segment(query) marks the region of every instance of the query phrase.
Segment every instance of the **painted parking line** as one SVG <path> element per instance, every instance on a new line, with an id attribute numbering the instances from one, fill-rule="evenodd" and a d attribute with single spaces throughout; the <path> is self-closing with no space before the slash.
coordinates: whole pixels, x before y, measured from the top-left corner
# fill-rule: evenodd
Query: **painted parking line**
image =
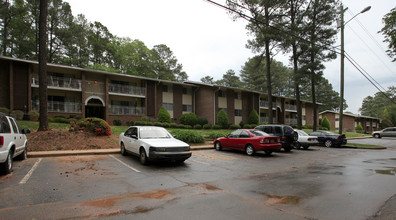
<path id="1" fill-rule="evenodd" d="M 140 173 L 140 171 L 125 163 L 119 159 L 112 155 L 108 155 L 119 162 L 123 165 L 132 170 L 138 173 Z"/>
<path id="2" fill-rule="evenodd" d="M 189 161 L 191 161 L 202 164 L 207 165 L 211 165 L 211 164 L 204 162 L 193 159 L 189 159 Z"/>
<path id="3" fill-rule="evenodd" d="M 37 168 L 42 159 L 43 158 L 39 158 L 35 163 L 28 173 L 25 176 L 19 183 L 20 184 L 25 184 L 29 179 L 33 173 Z"/>

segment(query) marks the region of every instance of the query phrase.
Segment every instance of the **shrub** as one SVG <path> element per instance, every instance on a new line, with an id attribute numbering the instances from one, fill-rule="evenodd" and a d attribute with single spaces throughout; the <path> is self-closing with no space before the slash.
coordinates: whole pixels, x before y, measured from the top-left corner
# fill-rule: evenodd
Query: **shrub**
<path id="1" fill-rule="evenodd" d="M 170 128 L 177 128 L 178 126 L 178 124 L 176 123 L 170 123 Z"/>
<path id="2" fill-rule="evenodd" d="M 232 129 L 240 129 L 241 128 L 240 125 L 236 125 L 234 124 L 229 127 Z"/>
<path id="3" fill-rule="evenodd" d="M 185 142 L 190 143 L 203 143 L 205 142 L 205 138 L 202 135 L 195 131 L 191 130 L 176 130 L 171 132 L 173 133 L 171 134 L 176 135 L 176 138 Z"/>
<path id="4" fill-rule="evenodd" d="M 78 130 L 86 132 L 90 132 L 94 133 L 99 136 L 107 136 L 111 135 L 112 132 L 110 127 L 107 122 L 102 119 L 96 118 L 85 118 L 87 119 L 82 119 L 77 122 L 73 120 L 70 121 L 70 130 L 73 131 L 78 131 Z"/>
<path id="5" fill-rule="evenodd" d="M 114 119 L 113 121 L 113 125 L 117 126 L 121 126 L 122 125 L 122 121 L 119 119 Z"/>
<path id="6" fill-rule="evenodd" d="M 204 126 L 206 124 L 208 124 L 208 120 L 204 117 L 198 117 L 197 124 L 201 124 L 199 125 Z"/>
<path id="7" fill-rule="evenodd" d="M 220 137 L 223 137 L 229 133 L 227 132 L 215 131 L 217 132 L 213 132 L 209 133 L 209 138 L 213 140 Z"/>
<path id="8" fill-rule="evenodd" d="M 22 120 L 23 118 L 24 112 L 20 110 L 15 110 L 11 112 L 11 115 L 17 120 Z"/>
<path id="9" fill-rule="evenodd" d="M 186 129 L 191 129 L 194 128 L 190 125 L 183 125 L 183 128 Z"/>
<path id="10" fill-rule="evenodd" d="M 248 124 L 259 124 L 259 116 L 256 110 L 252 110 L 248 117 Z"/>
<path id="11" fill-rule="evenodd" d="M 60 116 L 55 116 L 54 121 L 56 123 L 60 123 L 69 124 L 70 122 L 70 120 L 65 118 L 66 117 Z"/>
<path id="12" fill-rule="evenodd" d="M 217 123 L 220 127 L 224 129 L 228 129 L 229 127 L 229 121 L 227 113 L 223 110 L 220 110 L 217 115 Z"/>
<path id="13" fill-rule="evenodd" d="M 313 125 L 311 124 L 306 124 L 305 127 L 307 129 L 313 129 Z M 303 127 L 304 127 L 304 126 L 303 125 Z"/>
<path id="14" fill-rule="evenodd" d="M 196 129 L 202 129 L 202 125 L 198 124 L 196 124 L 196 126 L 195 124 L 193 128 Z"/>
<path id="15" fill-rule="evenodd" d="M 164 122 L 168 123 L 171 123 L 171 117 L 167 109 L 163 106 L 161 106 L 160 110 L 159 108 L 158 117 L 158 121 L 161 122 L 166 123 Z"/>
<path id="16" fill-rule="evenodd" d="M 189 125 L 193 126 L 197 124 L 198 120 L 198 118 L 195 113 L 187 113 L 183 114 L 180 118 L 180 123 L 181 123 L 185 125 Z"/>
<path id="17" fill-rule="evenodd" d="M 55 122 L 54 118 L 48 118 L 48 123 L 54 123 Z"/>
<path id="18" fill-rule="evenodd" d="M 153 122 L 147 121 L 137 121 L 136 120 L 135 125 L 140 126 L 152 126 L 155 124 Z"/>
<path id="19" fill-rule="evenodd" d="M 321 126 L 327 128 L 327 130 L 330 130 L 331 128 L 330 121 L 326 118 L 328 117 L 324 117 L 322 120 Z"/>
<path id="20" fill-rule="evenodd" d="M 2 107 L 0 107 L 0 112 L 5 113 L 3 114 L 9 115 L 10 112 L 8 108 Z"/>
<path id="21" fill-rule="evenodd" d="M 31 121 L 38 121 L 39 117 L 39 112 L 35 110 L 32 110 L 28 113 Z"/>
<path id="22" fill-rule="evenodd" d="M 208 129 L 206 130 L 211 129 L 212 126 L 209 124 L 205 124 L 204 126 L 203 124 L 203 129 Z"/>
<path id="23" fill-rule="evenodd" d="M 328 128 L 327 127 L 319 126 L 319 130 L 328 130 Z"/>
<path id="24" fill-rule="evenodd" d="M 150 118 L 147 116 L 142 116 L 141 119 L 141 121 L 150 121 Z"/>
<path id="25" fill-rule="evenodd" d="M 133 126 L 134 125 L 134 121 L 126 121 L 126 125 L 129 126 Z"/>
<path id="26" fill-rule="evenodd" d="M 252 129 L 256 127 L 256 125 L 252 124 L 245 124 L 244 127 L 246 129 Z"/>
<path id="27" fill-rule="evenodd" d="M 244 124 L 243 119 L 241 122 L 240 120 L 239 126 L 242 128 L 244 128 Z"/>
<path id="28" fill-rule="evenodd" d="M 358 124 L 355 129 L 357 133 L 363 133 L 363 129 L 362 125 Z"/>
<path id="29" fill-rule="evenodd" d="M 213 124 L 212 129 L 216 129 L 214 130 L 219 129 L 221 128 L 220 125 L 216 125 L 218 124 L 214 125 Z"/>

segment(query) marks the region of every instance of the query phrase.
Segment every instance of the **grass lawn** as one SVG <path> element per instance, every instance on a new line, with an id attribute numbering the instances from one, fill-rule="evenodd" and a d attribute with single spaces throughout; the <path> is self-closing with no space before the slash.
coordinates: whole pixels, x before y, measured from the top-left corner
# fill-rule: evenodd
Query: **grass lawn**
<path id="1" fill-rule="evenodd" d="M 347 146 L 353 146 L 361 148 L 376 149 L 384 149 L 384 147 L 383 146 L 373 145 L 363 144 L 351 143 L 347 143 Z"/>

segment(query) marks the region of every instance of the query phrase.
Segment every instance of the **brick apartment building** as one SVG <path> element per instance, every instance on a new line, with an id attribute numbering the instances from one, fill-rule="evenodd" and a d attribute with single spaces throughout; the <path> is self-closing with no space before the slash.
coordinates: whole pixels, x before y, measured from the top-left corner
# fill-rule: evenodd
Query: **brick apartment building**
<path id="1" fill-rule="evenodd" d="M 269 99 L 265 93 L 236 88 L 225 87 L 188 81 L 184 83 L 129 75 L 54 64 L 47 64 L 48 96 L 48 117 L 62 116 L 67 117 L 100 117 L 111 123 L 115 119 L 120 119 L 124 122 L 131 120 L 135 121 L 144 116 L 156 119 L 160 107 L 164 106 L 169 112 L 174 122 L 178 123 L 182 114 L 192 112 L 199 116 L 207 118 L 210 124 L 215 124 L 218 111 L 222 109 L 227 113 L 231 124 L 247 123 L 250 112 L 254 109 L 259 113 L 261 122 L 268 121 L 268 114 L 270 110 L 268 106 Z M 0 56 L 0 107 L 5 107 L 11 110 L 21 110 L 26 112 L 39 109 L 39 91 L 38 62 L 34 61 Z M 283 124 L 297 124 L 297 114 L 296 99 L 276 96 L 272 98 L 273 106 L 273 122 Z M 303 124 L 313 124 L 313 103 L 303 101 L 302 106 Z"/>
<path id="2" fill-rule="evenodd" d="M 351 131 L 355 131 L 356 125 L 360 124 L 363 128 L 364 133 L 372 133 L 372 132 L 380 129 L 380 125 L 381 119 L 379 118 L 372 117 L 353 114 L 347 113 L 343 113 L 343 130 L 344 132 Z M 338 112 L 330 111 L 324 111 L 319 113 L 321 119 L 322 118 L 326 117 L 329 119 L 331 126 L 331 130 L 334 130 L 339 131 L 339 114 Z"/>

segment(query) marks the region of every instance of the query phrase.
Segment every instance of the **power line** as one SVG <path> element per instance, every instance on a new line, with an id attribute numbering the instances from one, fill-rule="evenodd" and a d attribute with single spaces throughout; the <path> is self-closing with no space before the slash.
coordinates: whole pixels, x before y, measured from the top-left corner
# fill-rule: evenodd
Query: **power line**
<path id="1" fill-rule="evenodd" d="M 350 55 L 346 54 L 345 54 L 348 61 L 366 78 L 374 87 L 391 101 L 391 102 L 396 104 L 391 98 L 386 95 L 384 91 L 383 91 L 374 83 L 373 82 L 374 81 L 376 82 L 373 77 L 373 81 L 363 72 L 367 73 L 357 62 L 353 60 L 353 59 Z M 264 24 L 263 22 L 249 16 L 241 12 L 218 3 L 211 0 L 204 0 L 216 6 L 226 10 L 237 14 L 242 18 L 250 22 Z M 278 31 L 282 32 L 306 42 L 311 43 L 310 41 L 301 37 L 294 35 L 294 34 L 271 25 L 268 26 Z M 326 45 L 322 46 L 322 45 L 315 44 L 315 45 L 339 54 L 341 54 L 340 49 L 337 48 L 331 45 Z M 244 8 L 242 9 L 249 10 L 244 7 L 234 2 L 230 1 L 232 3 L 239 7 Z M 377 84 L 379 85 L 378 81 Z"/>

